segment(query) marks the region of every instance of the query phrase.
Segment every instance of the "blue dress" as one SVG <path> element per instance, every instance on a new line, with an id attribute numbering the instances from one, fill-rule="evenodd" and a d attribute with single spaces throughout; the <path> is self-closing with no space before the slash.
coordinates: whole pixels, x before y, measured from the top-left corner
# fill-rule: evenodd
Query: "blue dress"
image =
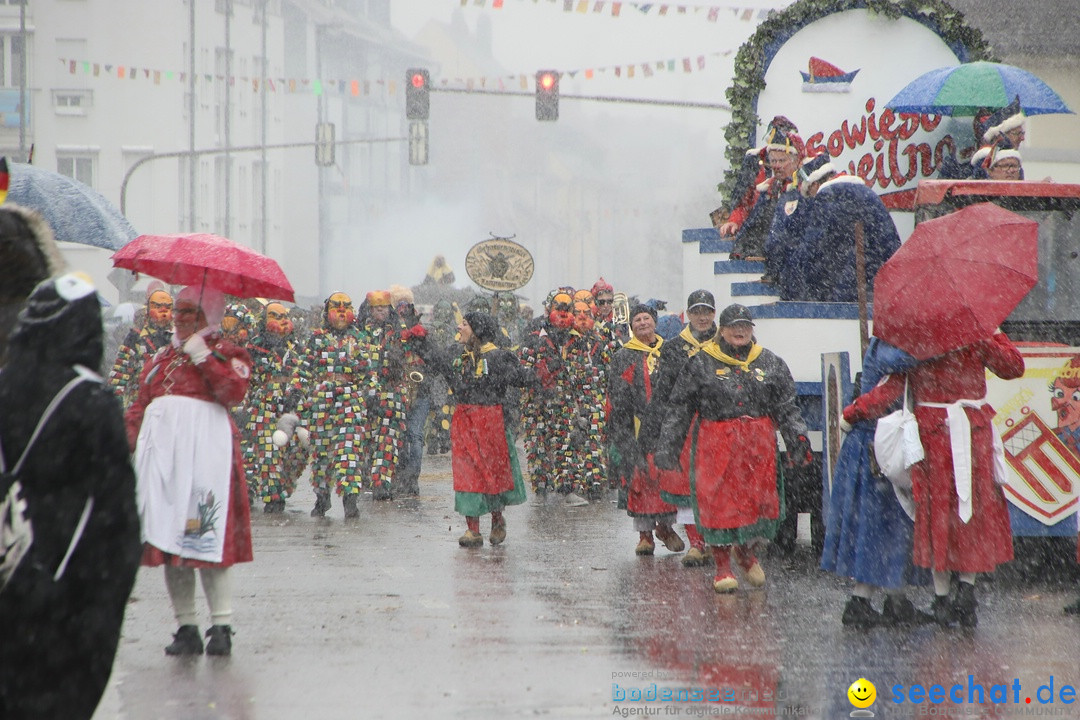
<path id="1" fill-rule="evenodd" d="M 871 471 L 870 454 L 876 422 L 858 422 L 845 439 L 839 453 L 833 479 L 821 564 L 823 569 L 860 582 L 888 589 L 899 589 L 906 585 L 927 583 L 929 574 L 912 567 L 913 522 L 905 513 L 895 495 L 890 480 Z M 910 369 L 918 362 L 911 356 L 877 338 L 872 338 L 863 362 L 861 393 L 872 389 L 884 375 Z"/>

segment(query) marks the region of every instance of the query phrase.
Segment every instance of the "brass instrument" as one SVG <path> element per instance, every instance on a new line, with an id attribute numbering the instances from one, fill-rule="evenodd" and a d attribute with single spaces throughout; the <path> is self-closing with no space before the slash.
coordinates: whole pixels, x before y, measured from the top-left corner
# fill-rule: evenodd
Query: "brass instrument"
<path id="1" fill-rule="evenodd" d="M 613 311 L 612 320 L 613 324 L 620 325 L 626 328 L 628 334 L 630 330 L 630 309 L 628 296 L 622 292 L 618 292 L 613 294 Z"/>
<path id="2" fill-rule="evenodd" d="M 419 371 L 414 370 L 408 373 L 408 377 L 411 382 L 417 384 L 424 382 L 424 375 Z"/>

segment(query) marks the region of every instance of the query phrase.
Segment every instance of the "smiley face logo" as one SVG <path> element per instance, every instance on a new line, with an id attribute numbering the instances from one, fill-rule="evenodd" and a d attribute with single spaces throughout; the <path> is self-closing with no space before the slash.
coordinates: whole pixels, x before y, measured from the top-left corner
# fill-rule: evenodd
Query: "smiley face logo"
<path id="1" fill-rule="evenodd" d="M 848 689 L 847 695 L 849 700 L 853 706 L 860 709 L 864 709 L 869 707 L 876 701 L 876 688 L 871 682 L 864 678 L 860 678 L 851 685 Z"/>

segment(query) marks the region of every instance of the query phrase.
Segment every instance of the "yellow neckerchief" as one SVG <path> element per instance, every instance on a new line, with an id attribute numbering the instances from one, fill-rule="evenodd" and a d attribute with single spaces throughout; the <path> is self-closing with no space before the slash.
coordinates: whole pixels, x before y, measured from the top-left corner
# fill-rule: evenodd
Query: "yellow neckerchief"
<path id="1" fill-rule="evenodd" d="M 714 340 L 710 340 L 702 345 L 701 350 L 709 355 L 726 364 L 737 366 L 748 372 L 750 363 L 757 359 L 763 350 L 762 346 L 756 343 L 752 344 L 746 360 L 740 360 L 728 355 L 721 350 L 719 344 Z"/>
<path id="2" fill-rule="evenodd" d="M 474 366 L 474 375 L 479 377 L 487 373 L 486 362 L 478 360 L 478 355 L 482 355 L 498 348 L 494 343 L 489 341 L 481 345 L 481 346 L 476 354 L 469 350 L 465 350 L 463 354 L 466 363 L 472 363 Z"/>
<path id="3" fill-rule="evenodd" d="M 699 341 L 694 337 L 690 325 L 688 325 L 680 332 L 679 337 L 691 345 L 687 352 L 688 357 L 693 357 L 711 340 Z"/>
<path id="4" fill-rule="evenodd" d="M 633 337 L 622 346 L 626 348 L 647 353 L 646 366 L 650 375 L 655 371 L 660 355 L 660 351 L 664 341 L 662 337 L 657 334 L 655 345 L 650 347 L 635 337 Z"/>

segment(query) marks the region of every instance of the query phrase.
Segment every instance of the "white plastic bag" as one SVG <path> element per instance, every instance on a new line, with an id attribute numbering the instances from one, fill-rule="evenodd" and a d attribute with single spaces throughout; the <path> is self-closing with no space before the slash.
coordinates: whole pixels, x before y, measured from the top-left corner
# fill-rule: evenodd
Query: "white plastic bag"
<path id="1" fill-rule="evenodd" d="M 874 441 L 875 458 L 882 473 L 897 486 L 909 490 L 912 486 L 910 467 L 925 457 L 919 434 L 918 424 L 914 415 L 909 408 L 907 383 L 905 382 L 903 407 L 879 419 L 876 426 Z"/>

